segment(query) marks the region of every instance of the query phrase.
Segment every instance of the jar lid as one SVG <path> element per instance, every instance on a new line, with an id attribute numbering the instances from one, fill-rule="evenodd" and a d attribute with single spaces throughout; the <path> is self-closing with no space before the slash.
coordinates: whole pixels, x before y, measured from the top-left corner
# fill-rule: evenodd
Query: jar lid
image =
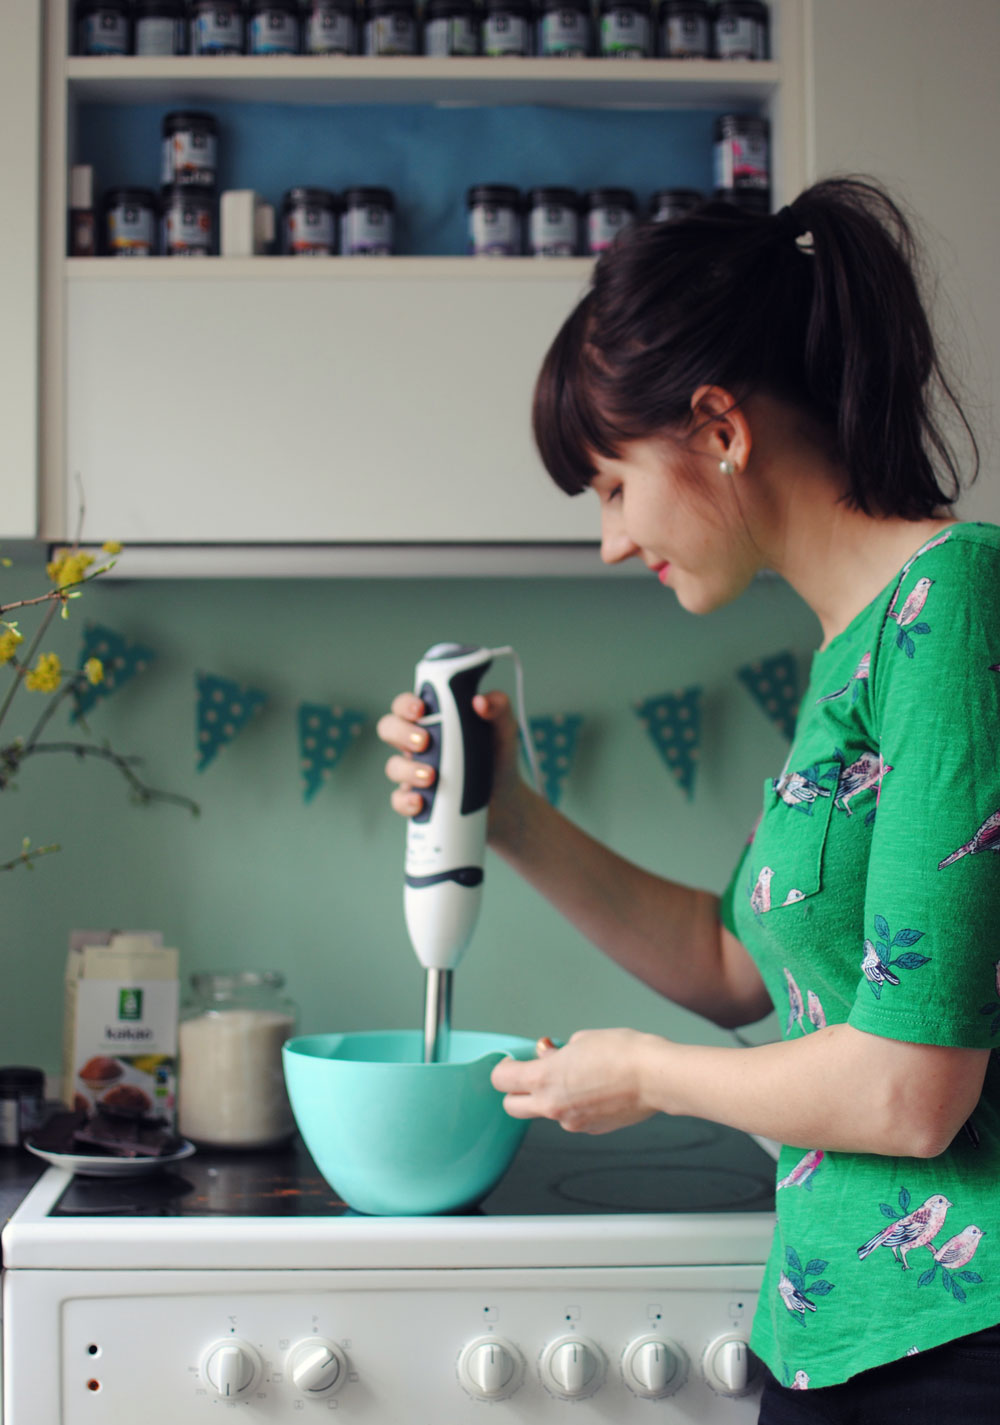
<path id="1" fill-rule="evenodd" d="M 207 129 L 213 132 L 217 131 L 217 122 L 213 115 L 205 112 L 195 111 L 173 111 L 166 114 L 163 119 L 162 128 L 164 135 L 171 133 L 179 129 Z"/>
<path id="2" fill-rule="evenodd" d="M 510 206 L 520 210 L 522 203 L 522 196 L 519 189 L 510 185 L 494 184 L 482 184 L 471 187 L 467 193 L 467 205 L 471 208 L 481 203 L 488 204 Z"/>
<path id="3" fill-rule="evenodd" d="M 592 208 L 607 206 L 623 207 L 635 210 L 637 206 L 637 201 L 633 191 L 623 188 L 606 187 L 589 190 L 586 195 L 586 204 Z"/>
<path id="4" fill-rule="evenodd" d="M 0 1097 L 7 1098 L 19 1097 L 26 1094 L 42 1094 L 44 1090 L 44 1072 L 38 1068 L 21 1066 L 0 1067 Z"/>
<path id="5" fill-rule="evenodd" d="M 361 186 L 347 189 L 343 195 L 344 206 L 357 206 L 380 205 L 392 210 L 395 206 L 395 200 L 393 192 L 389 188 L 373 186 Z M 445 3 L 454 3 L 454 0 L 445 0 Z"/>
<path id="6" fill-rule="evenodd" d="M 429 17 L 442 17 L 466 15 L 471 14 L 478 8 L 473 0 L 429 0 L 424 14 Z"/>
<path id="7" fill-rule="evenodd" d="M 196 202 L 203 207 L 214 208 L 215 199 L 212 190 L 204 185 L 174 183 L 164 185 L 161 189 L 161 207 L 165 208 L 176 202 L 191 204 Z"/>
<path id="8" fill-rule="evenodd" d="M 714 128 L 716 138 L 727 136 L 731 134 L 750 131 L 758 133 L 768 133 L 768 121 L 759 115 L 730 113 L 719 116 L 716 120 Z"/>
<path id="9" fill-rule="evenodd" d="M 488 12 L 521 15 L 531 15 L 531 0 L 486 0 L 486 8 Z"/>
<path id="10" fill-rule="evenodd" d="M 200 993 L 224 996 L 240 989 L 281 989 L 285 983 L 284 973 L 276 970 L 252 971 L 197 972 L 190 975 L 191 986 Z"/>
<path id="11" fill-rule="evenodd" d="M 248 9 L 252 13 L 275 10 L 294 14 L 297 18 L 299 11 L 299 5 L 296 0 L 274 0 L 248 0 Z"/>
<path id="12" fill-rule="evenodd" d="M 135 0 L 134 9 L 136 15 L 163 16 L 181 18 L 185 15 L 186 9 L 184 0 Z"/>
<path id="13" fill-rule="evenodd" d="M 298 206 L 316 206 L 329 208 L 333 211 L 339 211 L 341 206 L 338 196 L 332 191 L 320 188 L 308 187 L 293 187 L 284 194 L 283 205 L 286 210 Z"/>
<path id="14" fill-rule="evenodd" d="M 190 6 L 193 11 L 198 11 L 208 8 L 215 9 L 219 8 L 224 9 L 228 8 L 240 14 L 244 9 L 242 0 L 190 0 Z"/>
<path id="15" fill-rule="evenodd" d="M 763 0 L 718 0 L 716 7 L 716 19 L 724 14 L 733 13 L 755 18 L 767 18 L 767 7 Z"/>
<path id="16" fill-rule="evenodd" d="M 709 0 L 660 0 L 660 13 L 673 15 L 689 13 L 707 14 L 710 8 Z"/>
<path id="17" fill-rule="evenodd" d="M 566 206 L 578 211 L 580 202 L 578 193 L 571 188 L 554 186 L 550 187 L 534 187 L 529 192 L 530 205 L 543 204 L 549 204 Z"/>
<path id="18" fill-rule="evenodd" d="M 628 11 L 649 14 L 652 8 L 651 0 L 601 0 L 600 9 L 601 14 L 618 11 Z"/>
<path id="19" fill-rule="evenodd" d="M 384 14 L 402 12 L 413 15 L 415 8 L 414 0 L 368 0 L 367 8 L 369 14 Z"/>
<path id="20" fill-rule="evenodd" d="M 108 190 L 104 196 L 104 202 L 107 207 L 113 207 L 122 204 L 130 204 L 155 208 L 157 203 L 156 194 L 150 189 L 134 187 L 124 187 Z"/>

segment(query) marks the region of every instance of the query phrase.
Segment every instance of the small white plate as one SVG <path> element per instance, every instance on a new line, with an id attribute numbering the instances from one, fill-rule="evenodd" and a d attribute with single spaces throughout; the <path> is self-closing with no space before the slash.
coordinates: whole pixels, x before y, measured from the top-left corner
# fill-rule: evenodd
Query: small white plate
<path id="1" fill-rule="evenodd" d="M 52 1165 L 80 1175 L 102 1177 L 126 1177 L 146 1175 L 184 1160 L 196 1153 L 196 1146 L 188 1140 L 181 1140 L 181 1147 L 174 1153 L 156 1157 L 150 1156 L 130 1158 L 95 1155 L 85 1155 L 61 1153 L 39 1148 L 29 1142 L 25 1145 L 28 1151 Z"/>

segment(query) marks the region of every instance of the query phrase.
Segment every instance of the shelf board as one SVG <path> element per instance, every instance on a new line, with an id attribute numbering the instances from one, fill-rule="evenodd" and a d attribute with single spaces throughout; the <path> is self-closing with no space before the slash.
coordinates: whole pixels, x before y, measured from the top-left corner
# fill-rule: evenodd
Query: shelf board
<path id="1" fill-rule="evenodd" d="M 451 282 L 472 278 L 479 282 L 485 277 L 498 283 L 544 281 L 557 277 L 576 278 L 582 283 L 588 279 L 593 263 L 593 258 L 515 258 L 421 257 L 407 256 L 376 258 L 259 256 L 250 258 L 216 257 L 193 259 L 155 257 L 122 259 L 103 257 L 66 259 L 65 270 L 68 280 L 106 280 L 122 282 L 155 280 L 209 282 L 231 279 L 248 280 L 312 281 L 317 279 L 341 281 L 385 281 L 421 279 Z"/>
<path id="2" fill-rule="evenodd" d="M 782 67 L 776 62 L 506 58 L 350 57 L 335 58 L 310 56 L 210 58 L 181 56 L 175 57 L 68 58 L 64 72 L 70 94 L 78 101 L 132 103 L 278 102 L 296 104 L 433 104 L 443 106 L 545 105 L 558 107 L 713 108 L 740 102 L 760 109 L 779 88 Z"/>

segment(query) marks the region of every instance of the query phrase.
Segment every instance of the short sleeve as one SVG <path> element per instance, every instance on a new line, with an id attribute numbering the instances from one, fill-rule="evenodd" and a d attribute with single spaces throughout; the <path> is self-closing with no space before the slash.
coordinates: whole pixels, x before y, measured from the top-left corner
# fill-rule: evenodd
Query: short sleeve
<path id="1" fill-rule="evenodd" d="M 910 1042 L 988 1048 L 1000 1043 L 1000 679 L 1000 545 L 985 530 L 980 540 L 957 535 L 927 549 L 905 573 L 888 609 L 869 681 L 882 772 L 865 891 L 863 943 L 858 946 L 860 975 L 848 1022 L 864 1031 Z"/>
<path id="2" fill-rule="evenodd" d="M 750 842 L 744 849 L 720 898 L 719 918 L 722 926 L 734 936 L 739 938 L 739 932 L 736 927 L 735 905 L 738 885 L 741 880 L 749 850 Z"/>

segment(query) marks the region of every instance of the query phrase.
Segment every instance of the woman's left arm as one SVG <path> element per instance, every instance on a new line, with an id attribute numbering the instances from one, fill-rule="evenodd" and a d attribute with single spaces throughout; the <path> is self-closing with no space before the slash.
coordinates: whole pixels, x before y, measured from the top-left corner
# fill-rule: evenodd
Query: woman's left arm
<path id="1" fill-rule="evenodd" d="M 846 1024 L 831 1025 L 803 1038 L 745 1048 L 683 1044 L 627 1029 L 594 1030 L 575 1033 L 563 1049 L 545 1051 L 533 1062 L 501 1061 L 493 1071 L 492 1084 L 505 1095 L 505 1111 L 517 1118 L 548 1117 L 571 1132 L 603 1133 L 638 1122 L 658 1112 L 704 1118 L 800 1148 L 927 1158 L 944 1152 L 978 1103 L 990 1050 L 923 1045 L 872 1035 Z"/>

